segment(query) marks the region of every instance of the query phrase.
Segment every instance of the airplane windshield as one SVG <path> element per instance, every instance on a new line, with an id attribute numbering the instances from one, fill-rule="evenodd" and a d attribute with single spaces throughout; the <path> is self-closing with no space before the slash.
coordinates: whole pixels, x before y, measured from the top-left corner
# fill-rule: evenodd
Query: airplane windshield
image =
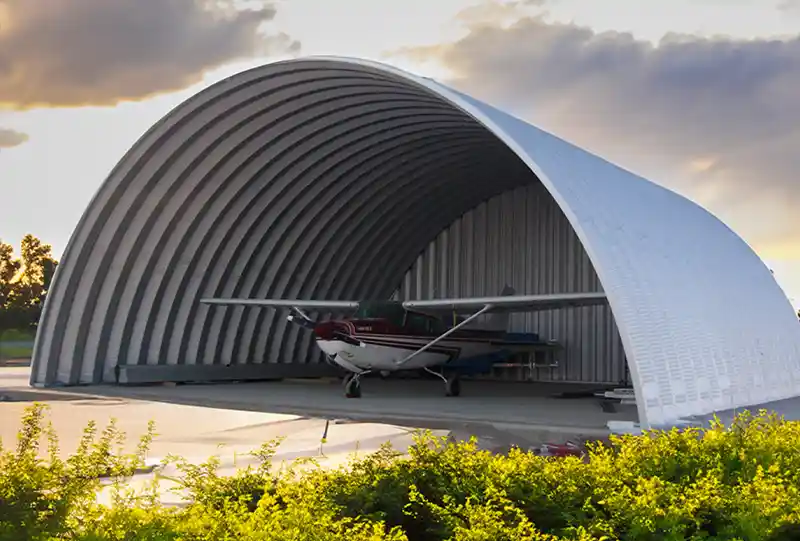
<path id="1" fill-rule="evenodd" d="M 355 315 L 356 319 L 384 319 L 399 327 L 405 327 L 414 333 L 429 334 L 433 333 L 438 335 L 444 332 L 449 328 L 446 324 L 437 318 L 420 313 L 406 310 L 400 302 L 382 301 L 377 301 L 373 302 L 362 302 L 359 307 Z"/>
<path id="2" fill-rule="evenodd" d="M 404 321 L 405 314 L 405 310 L 401 303 L 383 302 L 362 302 L 354 316 L 359 319 L 385 319 L 398 326 L 402 326 Z"/>

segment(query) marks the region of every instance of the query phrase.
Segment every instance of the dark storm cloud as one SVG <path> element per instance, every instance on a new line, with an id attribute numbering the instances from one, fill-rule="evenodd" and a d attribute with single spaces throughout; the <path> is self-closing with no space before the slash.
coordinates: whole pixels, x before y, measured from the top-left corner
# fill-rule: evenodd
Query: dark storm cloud
<path id="1" fill-rule="evenodd" d="M 454 43 L 399 52 L 414 57 L 440 61 L 454 73 L 449 85 L 500 106 L 555 133 L 691 197 L 717 212 L 725 220 L 747 220 L 746 238 L 760 246 L 785 248 L 800 239 L 800 54 L 800 39 L 710 39 L 681 35 L 667 35 L 657 46 L 628 34 L 612 32 L 599 33 L 575 25 L 550 23 L 539 17 L 525 17 L 504 28 L 485 24 L 474 26 L 464 38 Z"/>
<path id="2" fill-rule="evenodd" d="M 283 34 L 264 35 L 261 26 L 275 18 L 276 11 L 271 5 L 259 2 L 255 8 L 234 9 L 230 1 L 192 0 L 0 0 L 0 105 L 18 109 L 42 106 L 112 105 L 122 100 L 134 100 L 165 92 L 183 89 L 199 81 L 205 72 L 233 60 L 274 52 L 295 51 L 300 45 Z"/>
<path id="3" fill-rule="evenodd" d="M 29 138 L 27 134 L 8 129 L 4 129 L 0 128 L 0 149 L 5 148 L 10 148 L 18 146 L 28 141 Z"/>

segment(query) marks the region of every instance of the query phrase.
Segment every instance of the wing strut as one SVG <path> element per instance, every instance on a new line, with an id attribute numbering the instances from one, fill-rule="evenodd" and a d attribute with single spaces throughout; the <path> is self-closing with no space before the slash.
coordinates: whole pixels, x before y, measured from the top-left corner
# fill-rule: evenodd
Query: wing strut
<path id="1" fill-rule="evenodd" d="M 396 362 L 397 367 L 401 366 L 409 361 L 417 355 L 423 352 L 437 343 L 449 335 L 473 320 L 483 314 L 494 308 L 492 304 L 486 304 L 483 308 L 476 312 L 442 334 L 408 356 L 401 360 Z"/>

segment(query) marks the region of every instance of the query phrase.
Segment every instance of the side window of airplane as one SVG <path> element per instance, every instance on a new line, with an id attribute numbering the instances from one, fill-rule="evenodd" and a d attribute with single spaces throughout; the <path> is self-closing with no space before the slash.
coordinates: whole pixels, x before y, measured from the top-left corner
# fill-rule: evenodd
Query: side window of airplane
<path id="1" fill-rule="evenodd" d="M 410 333 L 430 333 L 429 319 L 426 316 L 412 312 L 408 312 L 406 319 L 406 327 Z"/>
<path id="2" fill-rule="evenodd" d="M 442 334 L 447 331 L 449 327 L 441 320 L 433 317 L 429 319 L 430 330 L 434 333 L 438 335 Z"/>
<path id="3" fill-rule="evenodd" d="M 411 332 L 417 333 L 440 334 L 444 333 L 447 329 L 447 326 L 439 319 L 431 316 L 410 312 L 408 312 L 406 323 L 406 328 Z"/>

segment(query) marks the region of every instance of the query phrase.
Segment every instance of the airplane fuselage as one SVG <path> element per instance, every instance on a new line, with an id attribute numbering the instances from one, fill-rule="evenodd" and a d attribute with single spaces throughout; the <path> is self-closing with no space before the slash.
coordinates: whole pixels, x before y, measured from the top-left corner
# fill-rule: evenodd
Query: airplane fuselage
<path id="1" fill-rule="evenodd" d="M 608 301 L 604 292 L 515 295 L 512 287 L 506 286 L 499 296 L 417 300 L 360 300 L 238 299 L 206 298 L 200 301 L 205 304 L 268 307 L 290 309 L 292 313 L 286 318 L 302 327 L 313 331 L 318 346 L 330 360 L 349 372 L 344 379 L 346 397 L 361 397 L 359 379 L 367 373 L 425 369 L 444 380 L 446 396 L 460 396 L 459 375 L 485 373 L 517 352 L 559 348 L 555 342 L 541 342 L 537 333 L 509 333 L 509 314 L 515 312 L 550 310 L 559 308 L 603 305 Z M 319 322 L 308 316 L 304 310 L 355 314 L 344 319 Z M 479 329 L 471 326 L 482 316 L 487 316 L 489 328 Z M 452 323 L 439 318 L 452 315 Z"/>
<path id="2" fill-rule="evenodd" d="M 327 340 L 317 339 L 317 345 L 322 351 L 331 356 L 334 362 L 351 371 L 357 372 L 365 370 L 382 371 L 394 371 L 400 369 L 413 370 L 451 364 L 462 358 L 478 357 L 495 352 L 498 348 L 487 342 L 481 342 L 462 339 L 443 340 L 430 348 L 419 353 L 402 365 L 403 360 L 428 343 L 432 339 L 412 336 L 356 335 L 355 338 L 361 341 L 363 345 L 357 345 L 339 340 Z"/>
<path id="3" fill-rule="evenodd" d="M 383 319 L 365 320 L 342 320 L 326 322 L 316 326 L 314 330 L 318 347 L 334 362 L 351 372 L 411 370 L 439 367 L 468 371 L 481 368 L 485 369 L 510 355 L 510 351 L 504 348 L 507 337 L 506 332 L 480 329 L 459 330 L 437 342 L 423 351 L 414 354 L 442 334 L 442 328 L 433 328 L 412 330 L 404 327 L 395 326 Z M 529 341 L 538 341 L 538 335 L 526 335 Z"/>

